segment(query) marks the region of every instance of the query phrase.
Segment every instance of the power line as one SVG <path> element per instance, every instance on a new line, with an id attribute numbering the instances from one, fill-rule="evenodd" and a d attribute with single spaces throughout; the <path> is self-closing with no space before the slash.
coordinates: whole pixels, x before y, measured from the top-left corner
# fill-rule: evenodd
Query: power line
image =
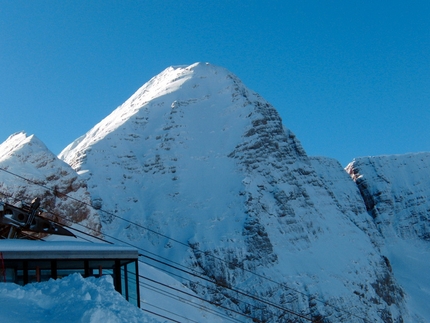
<path id="1" fill-rule="evenodd" d="M 266 280 L 279 286 L 287 289 L 306 297 L 310 296 L 283 283 L 282 284 L 267 277 L 256 273 L 247 269 L 239 267 L 237 264 L 229 262 L 226 260 L 215 256 L 211 254 L 209 256 L 220 261 L 225 263 L 230 266 L 233 266 L 251 274 L 259 278 Z M 137 227 L 141 228 L 172 241 L 177 243 L 190 249 L 192 249 L 190 245 L 173 238 L 154 230 L 124 218 L 113 213 L 102 209 L 96 210 L 124 221 Z M 0 170 L 37 186 L 43 187 L 44 189 L 55 192 L 56 190 L 31 180 L 0 167 Z M 319 302 L 334 309 L 355 317 L 367 322 L 370 322 L 365 318 L 364 318 L 328 303 L 325 301 L 314 297 L 314 300 Z M 102 234 L 122 243 L 125 243 L 136 248 L 142 249 L 138 247 L 102 232 L 86 227 L 88 229 Z M 61 194 L 61 195 L 84 205 L 94 208 L 91 204 L 85 202 L 66 194 Z M 298 313 L 298 316 L 310 321 L 311 319 Z M 201 277 L 207 281 L 215 284 L 217 283 L 209 279 Z M 196 248 L 192 250 L 203 253 L 205 252 Z M 297 313 L 291 312 L 292 315 L 297 315 Z M 288 312 L 290 310 L 279 308 Z M 270 304 L 270 301 L 262 301 Z M 257 301 L 258 298 L 254 296 Z M 190 269 L 182 265 L 185 268 Z"/>
<path id="2" fill-rule="evenodd" d="M 178 290 L 176 291 L 182 292 L 188 294 L 188 295 L 206 302 L 212 305 L 215 305 L 228 311 L 248 317 L 254 319 L 254 318 L 248 316 L 242 313 L 221 305 L 220 304 L 216 304 L 210 301 L 192 294 Z M 96 238 L 105 242 L 111 243 L 110 241 L 97 237 L 83 231 L 67 225 L 62 224 L 72 230 L 76 230 L 85 235 Z M 110 238 L 126 244 L 131 246 L 137 249 L 145 252 L 152 253 L 144 249 L 122 240 L 112 236 L 107 235 Z M 197 278 L 204 279 L 210 283 L 217 284 L 206 277 L 199 276 L 195 274 L 191 273 L 194 277 L 199 277 Z M 166 263 L 165 264 L 173 268 L 181 271 L 186 273 L 190 273 L 181 268 L 175 267 Z M 66 219 L 62 216 L 58 214 L 48 211 L 45 212 L 51 214 L 56 217 Z M 11 195 L 1 192 L 2 194 L 11 198 L 17 201 L 19 201 Z M 74 224 L 81 226 L 90 230 L 91 228 L 85 226 L 79 223 L 73 222 Z M 155 282 L 155 281 L 141 275 L 139 277 Z M 166 285 L 161 283 L 159 284 L 163 285 L 168 288 L 175 290 L 175 288 Z M 86 239 L 81 236 L 78 238 L 84 239 L 90 242 L 94 242 L 92 240 Z M 61 224 L 60 222 L 53 220 L 52 221 L 58 224 Z M 171 274 L 184 279 L 183 277 L 170 273 Z M 171 261 L 167 259 L 162 257 L 161 258 L 167 261 Z M 154 267 L 152 264 L 152 267 L 162 270 L 164 269 Z M 200 285 L 205 288 L 210 288 L 207 286 Z M 174 262 L 172 262 L 180 266 L 183 266 L 179 264 Z M 158 261 L 154 257 L 153 260 Z M 144 256 L 141 253 L 140 256 Z M 182 267 L 190 269 L 184 266 Z M 247 305 L 255 306 L 251 304 Z M 140 260 L 143 264 L 144 262 Z"/>
<path id="3" fill-rule="evenodd" d="M 142 248 L 125 241 L 117 238 L 110 235 L 104 234 L 108 237 L 121 243 L 126 244 L 144 252 L 152 254 L 167 261 L 161 261 L 151 257 L 140 254 L 141 256 L 169 267 L 200 279 L 210 283 L 214 284 L 218 287 L 230 290 L 252 299 L 255 301 L 277 308 L 279 310 L 283 311 L 292 315 L 298 316 L 307 320 L 311 322 L 311 319 L 301 314 L 285 308 L 254 295 L 250 294 L 239 289 L 234 289 L 228 286 L 220 286 L 217 282 L 210 279 L 195 272 L 194 270 L 182 265 L 160 256 L 154 254 Z M 56 217 L 65 219 L 62 215 L 58 214 L 48 211 L 45 212 L 51 214 Z M 87 229 L 91 231 L 97 231 L 78 223 L 71 221 L 72 222 Z M 78 231 L 85 235 L 92 237 L 95 237 L 90 234 L 80 230 Z M 205 299 L 205 301 L 213 305 L 220 307 L 221 306 Z M 63 225 L 72 230 L 77 230 L 69 225 Z M 240 301 L 252 307 L 255 307 L 255 305 Z M 105 242 L 110 242 L 101 238 L 97 238 Z M 205 288 L 210 288 L 207 286 L 200 285 Z M 234 311 L 234 310 L 224 307 L 230 311 Z M 173 263 L 177 266 L 167 263 L 169 262 Z M 59 224 L 61 224 L 56 221 L 52 221 Z M 14 197 L 9 195 L 12 199 Z"/>
<path id="4" fill-rule="evenodd" d="M 232 309 L 227 307 L 210 301 L 198 296 L 168 285 L 149 278 L 142 275 L 139 275 L 139 277 L 149 281 L 167 288 L 171 289 L 175 291 L 200 300 L 224 309 L 231 312 L 245 317 L 251 319 L 255 319 L 255 318 L 238 311 Z"/>
<path id="5" fill-rule="evenodd" d="M 158 313 L 145 309 L 143 309 L 141 308 L 142 311 L 146 312 L 151 314 L 168 320 L 169 321 L 177 323 L 182 323 L 182 322 L 175 320 L 164 315 L 162 315 Z"/>
<path id="6" fill-rule="evenodd" d="M 223 313 L 217 312 L 207 307 L 204 307 L 179 296 L 170 292 L 165 291 L 155 287 L 149 284 L 144 283 L 140 283 L 140 286 L 145 288 L 146 289 L 163 295 L 170 298 L 175 299 L 183 303 L 187 303 L 190 306 L 192 306 L 198 309 L 214 315 L 219 317 L 223 317 L 223 318 L 232 322 L 241 322 L 233 317 L 229 317 Z M 144 302 L 146 304 L 148 304 L 145 300 Z M 167 311 L 167 310 L 160 308 L 161 309 Z M 185 318 L 189 320 L 191 319 L 187 318 Z M 155 306 L 153 305 L 149 304 L 152 306 Z"/>

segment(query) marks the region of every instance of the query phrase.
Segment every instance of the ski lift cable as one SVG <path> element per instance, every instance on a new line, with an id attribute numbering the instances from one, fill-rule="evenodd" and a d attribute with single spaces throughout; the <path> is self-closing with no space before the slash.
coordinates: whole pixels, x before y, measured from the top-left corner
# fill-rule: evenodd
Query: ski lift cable
<path id="1" fill-rule="evenodd" d="M 164 262 L 162 263 L 173 268 L 194 276 L 212 283 L 216 284 L 216 282 L 196 274 L 177 267 Z M 97 238 L 105 242 L 113 243 L 109 241 L 92 235 L 83 231 L 70 226 L 66 225 L 54 220 L 50 220 L 56 223 L 68 227 L 69 229 L 78 231 L 83 234 L 89 236 L 93 238 Z M 141 251 L 150 253 L 156 256 L 158 256 L 144 249 L 138 247 L 134 245 L 120 239 L 108 235 L 110 238 L 126 244 L 141 250 Z M 58 214 L 52 212 L 48 210 L 46 212 L 60 218 L 66 219 L 62 216 Z M 212 305 L 212 302 L 191 294 L 189 295 L 194 297 L 205 301 Z M 227 310 L 235 312 L 242 315 L 244 314 L 222 306 L 218 305 L 216 306 L 222 307 Z M 78 225 L 91 230 L 91 228 L 85 226 L 79 223 L 74 222 L 74 224 Z M 8 196 L 14 200 L 19 201 L 11 195 L 8 195 L 3 193 L 3 195 Z M 78 237 L 93 243 L 93 241 L 86 239 L 81 236 Z M 240 301 L 253 307 L 256 306 L 243 301 Z M 172 262 L 180 266 L 192 270 L 178 263 Z M 154 258 L 148 257 L 154 261 L 158 261 Z M 207 286 L 199 285 L 205 288 L 210 288 Z M 259 298 L 253 297 L 255 301 Z M 170 261 L 164 257 L 166 261 Z M 72 223 L 73 221 L 68 220 Z M 91 231 L 96 231 L 95 229 Z M 177 275 L 175 276 L 182 277 Z M 139 255 L 142 256 L 142 254 Z M 97 232 L 100 233 L 102 232 Z M 142 277 L 144 276 L 139 276 Z"/>
<path id="2" fill-rule="evenodd" d="M 212 291 L 216 291 L 215 289 L 205 285 L 202 285 L 200 282 L 189 279 L 191 278 L 186 278 L 180 275 L 167 270 L 167 269 L 147 263 L 141 260 L 140 259 L 141 262 L 161 271 L 164 272 L 173 277 L 177 277 L 183 281 L 187 281 L 193 284 L 194 284 L 198 285 L 207 290 Z M 243 300 L 237 300 L 240 302 L 251 307 L 255 307 L 257 306 L 246 302 Z M 201 299 L 205 301 L 210 303 L 212 302 L 203 298 Z M 195 296 L 195 297 L 200 298 L 199 296 Z M 223 307 L 221 306 L 217 304 L 217 306 Z"/>
<path id="3" fill-rule="evenodd" d="M 160 282 L 149 278 L 142 275 L 139 275 L 139 277 L 149 281 L 167 288 L 171 289 L 175 291 L 200 300 L 224 309 L 234 313 L 245 317 L 251 319 L 256 319 L 252 317 L 243 313 L 232 309 L 227 307 L 220 304 L 217 304 L 213 302 L 200 297 L 193 294 L 179 289 Z M 147 285 L 151 286 L 152 285 L 146 284 Z"/>
<path id="4" fill-rule="evenodd" d="M 178 323 L 183 323 L 181 322 L 176 320 L 160 314 L 146 309 L 142 309 L 142 307 L 140 310 L 151 314 L 162 318 L 167 320 L 171 322 Z"/>
<path id="5" fill-rule="evenodd" d="M 154 254 L 144 249 L 134 245 L 130 243 L 109 235 L 108 234 L 104 234 L 106 236 L 121 243 L 126 244 L 144 252 L 149 253 L 164 259 L 165 261 L 161 261 L 151 257 L 140 254 L 140 256 L 143 256 L 150 260 L 155 261 L 174 269 L 179 270 L 185 273 L 193 276 L 213 284 L 220 287 L 219 283 L 206 277 L 202 276 L 195 272 L 194 273 L 192 269 L 167 259 Z M 258 302 L 273 306 L 290 314 L 295 315 L 301 316 L 303 314 L 296 313 L 288 309 L 278 306 L 278 305 L 263 299 L 262 298 L 248 293 L 238 289 L 234 289 L 233 291 L 239 293 L 244 296 L 246 296 Z M 96 237 L 90 234 L 72 227 L 68 225 L 62 224 L 63 225 L 72 230 L 77 230 L 83 234 L 87 235 L 91 237 L 96 238 Z M 76 222 L 72 220 L 68 220 L 91 231 L 96 232 L 103 234 L 99 231 L 93 229 Z M 46 212 L 53 215 L 58 218 L 64 218 L 62 219 L 67 220 L 62 216 L 48 210 Z M 166 262 L 166 261 L 174 263 L 178 266 L 174 266 Z M 227 286 L 221 286 L 221 287 L 232 290 L 233 289 Z M 101 240 L 107 242 L 112 243 L 107 240 L 97 237 Z M 60 222 L 53 220 L 52 221 L 56 223 L 61 224 Z M 183 267 L 187 270 L 177 267 L 179 266 Z M 253 307 L 256 306 L 246 303 Z M 308 317 L 307 320 L 311 320 Z M 12 198 L 14 196 L 9 196 Z"/>
<path id="6" fill-rule="evenodd" d="M 232 317 L 229 317 L 224 313 L 217 312 L 211 309 L 197 304 L 191 301 L 181 297 L 176 294 L 161 289 L 149 284 L 143 283 L 139 283 L 142 288 L 143 286 L 146 290 L 150 290 L 152 291 L 173 299 L 175 299 L 181 302 L 186 303 L 190 306 L 192 306 L 198 309 L 203 311 L 228 320 L 232 322 L 242 322 Z M 152 306 L 155 306 L 145 301 L 141 301 L 141 303 L 148 304 Z M 238 313 L 242 315 L 244 314 L 242 313 Z M 165 309 L 159 308 L 163 310 Z M 188 319 L 190 318 L 185 318 Z"/>
<path id="7" fill-rule="evenodd" d="M 179 244 L 188 248 L 192 248 L 188 244 L 173 238 L 154 230 L 117 215 L 111 212 L 102 209 L 98 209 L 98 211 L 102 212 L 106 214 L 122 220 L 128 223 L 144 229 L 155 234 L 168 239 Z M 290 287 L 283 283 L 280 283 L 271 279 L 267 277 L 246 269 L 240 268 L 241 269 L 260 278 L 271 282 L 277 284 L 282 287 L 291 290 L 304 296 L 309 298 L 309 295 Z M 23 180 L 50 191 L 54 191 L 56 190 L 46 186 L 29 179 L 0 167 L 0 170 L 13 176 L 15 176 Z M 341 311 L 350 315 L 358 318 L 366 322 L 370 322 L 365 318 L 337 307 L 325 301 L 318 298 L 314 298 L 315 301 L 317 301 L 338 311 Z M 91 204 L 87 203 L 76 198 L 70 196 L 66 194 L 61 195 L 70 199 L 87 206 L 94 208 Z M 217 257 L 213 255 L 209 255 L 213 258 L 219 260 L 235 267 L 239 267 L 237 264 L 231 263 L 224 259 Z M 124 243 L 126 243 L 111 236 L 109 237 Z M 203 252 L 203 251 L 196 249 L 193 251 Z M 103 235 L 107 236 L 106 234 L 102 233 Z"/>
<path id="8" fill-rule="evenodd" d="M 190 322 L 199 323 L 199 322 L 183 316 L 183 315 L 178 314 L 166 309 L 147 302 L 141 302 L 141 306 L 143 303 L 144 305 L 152 307 L 158 310 L 168 314 L 172 316 L 178 317 L 182 319 L 186 320 Z M 164 296 L 173 298 L 174 297 L 170 296 L 158 291 L 151 288 L 145 287 L 149 290 L 152 290 L 153 292 L 157 292 L 164 295 Z M 181 300 L 179 301 L 183 302 L 185 301 Z"/>
<path id="9" fill-rule="evenodd" d="M 300 317 L 309 321 L 312 321 L 312 319 L 304 315 L 285 308 L 279 305 L 249 293 L 235 288 L 223 285 L 218 285 L 217 283 L 217 286 L 224 288 L 241 295 L 244 296 L 248 297 L 252 299 L 273 307 L 286 312 L 293 315 Z M 190 272 L 186 272 L 186 273 L 199 278 L 208 282 L 214 283 L 216 284 L 216 282 L 215 282 L 210 279 L 203 276 L 197 275 L 194 273 Z M 175 269 L 180 270 L 184 272 L 185 271 L 181 269 L 166 263 L 156 260 L 158 262 L 168 266 Z M 154 258 L 151 259 L 155 260 Z M 149 258 L 151 257 L 146 257 Z"/>

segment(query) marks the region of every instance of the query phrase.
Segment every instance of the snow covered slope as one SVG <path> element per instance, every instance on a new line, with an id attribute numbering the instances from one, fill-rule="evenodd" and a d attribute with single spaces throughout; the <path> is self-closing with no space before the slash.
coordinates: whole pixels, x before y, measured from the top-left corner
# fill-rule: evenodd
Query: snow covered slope
<path id="1" fill-rule="evenodd" d="M 41 197 L 41 207 L 51 212 L 44 214 L 44 216 L 66 224 L 68 219 L 80 224 L 79 229 L 97 234 L 100 229 L 99 217 L 93 208 L 89 207 L 90 200 L 85 181 L 79 179 L 75 171 L 68 165 L 59 159 L 34 135 L 28 136 L 24 133 L 15 133 L 0 145 L 0 191 L 0 200 L 15 204 L 22 201 L 28 204 L 36 197 Z M 65 194 L 75 199 L 66 198 Z"/>
<path id="2" fill-rule="evenodd" d="M 133 96 L 87 133 L 69 145 L 59 156 L 76 170 L 87 183 L 93 205 L 99 209 L 103 232 L 139 246 L 142 253 L 154 255 L 175 263 L 175 267 L 204 276 L 206 280 L 178 278 L 202 297 L 220 306 L 233 309 L 236 318 L 269 322 L 305 322 L 310 320 L 329 322 L 394 322 L 420 320 L 414 313 L 409 313 L 405 294 L 398 284 L 381 243 L 382 237 L 365 208 L 359 192 L 339 165 L 325 159 L 310 159 L 292 132 L 284 128 L 276 110 L 260 96 L 246 88 L 238 78 L 225 69 L 208 64 L 198 63 L 188 66 L 170 67 L 141 87 Z"/>

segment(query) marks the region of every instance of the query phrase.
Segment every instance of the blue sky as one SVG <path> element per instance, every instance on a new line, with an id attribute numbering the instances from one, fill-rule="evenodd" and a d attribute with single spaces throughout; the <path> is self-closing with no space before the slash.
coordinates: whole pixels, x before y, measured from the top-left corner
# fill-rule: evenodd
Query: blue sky
<path id="1" fill-rule="evenodd" d="M 82 0 L 67 1 L 47 0 L 30 1 L 0 0 L 0 143 L 13 133 L 21 131 L 36 135 L 56 154 L 72 141 L 86 132 L 123 102 L 148 80 L 169 66 L 187 64 L 202 61 L 225 67 L 234 73 L 250 88 L 272 103 L 279 112 L 286 127 L 295 133 L 309 155 L 319 155 L 336 158 L 344 166 L 354 158 L 360 156 L 430 151 L 429 127 L 430 117 L 430 1 L 310 1 L 251 1 L 144 0 L 140 1 Z"/>

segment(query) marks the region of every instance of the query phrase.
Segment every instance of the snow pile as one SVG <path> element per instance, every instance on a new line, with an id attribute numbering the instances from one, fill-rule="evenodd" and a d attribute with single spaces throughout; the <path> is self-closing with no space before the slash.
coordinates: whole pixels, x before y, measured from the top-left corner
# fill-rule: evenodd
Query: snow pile
<path id="1" fill-rule="evenodd" d="M 104 323 L 124 323 L 161 322 L 152 318 L 126 301 L 123 297 L 114 290 L 112 279 L 109 275 L 98 278 L 83 278 L 77 273 L 64 278 L 41 283 L 36 283 L 20 286 L 10 283 L 0 283 L 0 317 L 2 322 L 14 323 L 31 322 L 36 323 L 61 322 Z"/>

